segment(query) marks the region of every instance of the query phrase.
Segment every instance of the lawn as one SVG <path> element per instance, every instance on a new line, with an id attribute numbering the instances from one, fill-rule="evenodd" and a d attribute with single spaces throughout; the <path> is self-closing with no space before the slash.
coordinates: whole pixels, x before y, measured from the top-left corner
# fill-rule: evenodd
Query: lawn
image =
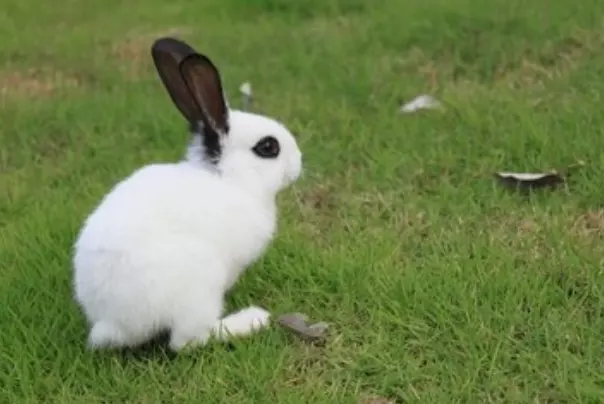
<path id="1" fill-rule="evenodd" d="M 398 403 L 604 403 L 604 112 L 604 2 L 600 0 L 421 0 L 217 0 L 165 2 L 149 0 L 40 3 L 33 0 L 1 0 L 0 25 L 0 403 L 377 403 L 377 396 Z M 211 57 L 221 70 L 232 106 L 240 107 L 239 84 L 252 82 L 256 110 L 282 120 L 295 131 L 304 154 L 305 173 L 299 182 L 279 196 L 279 234 L 267 252 L 246 274 L 228 296 L 228 311 L 256 303 L 277 314 L 298 311 L 332 324 L 324 345 L 306 344 L 277 326 L 229 345 L 217 343 L 176 358 L 159 346 L 143 351 L 92 353 L 86 349 L 86 323 L 72 297 L 71 248 L 82 221 L 114 183 L 145 163 L 181 159 L 189 134 L 155 74 L 150 55 L 151 41 L 162 35 L 180 36 Z M 536 171 L 567 166 L 581 159 L 587 164 L 558 189 L 523 196 L 504 189 L 493 180 L 493 171 Z M 423 93 L 433 94 L 446 105 L 442 110 L 405 115 L 396 112 L 402 102 Z"/>

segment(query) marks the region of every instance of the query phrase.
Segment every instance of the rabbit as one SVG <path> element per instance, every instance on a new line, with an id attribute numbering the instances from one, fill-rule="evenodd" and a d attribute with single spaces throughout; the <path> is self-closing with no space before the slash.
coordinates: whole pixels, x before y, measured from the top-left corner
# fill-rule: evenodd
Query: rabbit
<path id="1" fill-rule="evenodd" d="M 235 336 L 247 336 L 270 325 L 270 312 L 254 305 L 223 317 L 224 295 L 234 284 L 246 268 L 260 257 L 274 238 L 277 218 L 276 198 L 278 193 L 297 180 L 302 172 L 302 154 L 293 135 L 283 124 L 272 118 L 246 111 L 231 110 L 224 94 L 219 72 L 211 60 L 178 38 L 163 37 L 154 41 L 150 50 L 156 70 L 169 96 L 190 127 L 192 138 L 182 161 L 150 164 L 136 170 L 131 175 L 115 185 L 85 220 L 74 243 L 73 259 L 75 299 L 90 326 L 86 345 L 91 349 L 129 348 L 145 343 L 164 331 L 170 331 L 168 348 L 176 352 L 186 347 L 202 347 L 213 337 L 223 341 Z"/>

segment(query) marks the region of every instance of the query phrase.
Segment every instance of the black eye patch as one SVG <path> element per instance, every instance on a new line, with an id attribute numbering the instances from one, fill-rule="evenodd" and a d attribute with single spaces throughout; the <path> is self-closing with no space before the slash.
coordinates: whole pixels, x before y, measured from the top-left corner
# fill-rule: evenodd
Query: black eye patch
<path id="1" fill-rule="evenodd" d="M 256 143 L 252 150 L 256 155 L 262 158 L 275 158 L 279 155 L 280 151 L 280 145 L 277 139 L 271 136 L 266 136 Z"/>

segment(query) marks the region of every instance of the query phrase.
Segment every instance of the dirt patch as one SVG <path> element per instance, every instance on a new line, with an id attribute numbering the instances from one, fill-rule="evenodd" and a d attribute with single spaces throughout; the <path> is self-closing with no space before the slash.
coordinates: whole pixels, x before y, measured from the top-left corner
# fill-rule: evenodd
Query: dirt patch
<path id="1" fill-rule="evenodd" d="M 509 235 L 512 237 L 532 236 L 541 231 L 541 227 L 535 218 L 527 217 L 521 217 L 513 215 L 506 216 L 501 216 L 493 220 L 493 232 L 496 233 Z"/>
<path id="2" fill-rule="evenodd" d="M 5 98 L 13 96 L 47 96 L 63 89 L 81 87 L 83 83 L 82 79 L 76 75 L 48 68 L 31 68 L 24 70 L 16 70 L 0 71 L 0 97 Z"/>
<path id="3" fill-rule="evenodd" d="M 545 83 L 559 77 L 566 75 L 577 68 L 587 55 L 595 53 L 604 46 L 604 38 L 599 32 L 581 31 L 576 34 L 568 37 L 556 43 L 549 44 L 540 50 L 539 54 L 531 58 L 527 57 L 522 59 L 518 68 L 508 71 L 501 71 L 499 75 L 499 80 L 507 83 L 514 88 L 533 87 L 543 87 Z"/>
<path id="4" fill-rule="evenodd" d="M 598 210 L 590 210 L 582 214 L 577 218 L 572 226 L 572 232 L 583 239 L 600 238 L 604 232 L 604 212 L 603 208 Z"/>
<path id="5" fill-rule="evenodd" d="M 307 34 L 312 37 L 320 38 L 344 36 L 349 34 L 351 30 L 355 28 L 357 21 L 348 16 L 338 16 L 333 18 L 325 17 L 318 17 L 308 21 L 302 25 L 300 31 Z"/>
<path id="6" fill-rule="evenodd" d="M 298 193 L 298 203 L 303 210 L 310 210 L 314 212 L 328 213 L 334 209 L 335 209 L 338 203 L 338 197 L 337 192 L 333 184 L 326 182 L 317 184 L 313 187 L 305 190 Z"/>
<path id="7" fill-rule="evenodd" d="M 495 54 L 491 55 L 491 59 L 481 56 L 481 47 L 469 49 L 460 61 L 452 50 L 453 46 L 430 52 L 419 47 L 412 47 L 402 55 L 396 54 L 389 56 L 403 75 L 418 75 L 423 77 L 430 91 L 436 91 L 443 87 L 454 89 L 456 93 L 459 86 L 473 88 L 477 87 L 502 86 L 518 89 L 542 89 L 551 81 L 567 75 L 576 69 L 592 55 L 600 53 L 604 47 L 604 36 L 601 29 L 591 30 L 577 30 L 558 40 L 545 43 L 538 47 L 531 47 L 523 52 L 515 53 L 511 50 L 499 55 Z M 500 60 L 491 61 L 492 57 Z"/>
<path id="8" fill-rule="evenodd" d="M 396 402 L 395 401 L 388 399 L 384 397 L 376 396 L 370 396 L 372 397 L 367 397 L 360 400 L 358 404 L 393 404 Z"/>
<path id="9" fill-rule="evenodd" d="M 175 27 L 160 31 L 141 33 L 131 33 L 126 35 L 124 39 L 113 44 L 110 52 L 112 57 L 118 60 L 122 69 L 129 77 L 134 78 L 138 77 L 141 73 L 150 72 L 152 68 L 151 57 L 150 51 L 153 41 L 160 37 L 165 36 L 184 37 L 190 34 L 194 30 L 186 27 Z"/>
<path id="10" fill-rule="evenodd" d="M 341 196 L 332 182 L 321 182 L 309 187 L 298 189 L 294 192 L 295 197 L 296 209 L 299 213 L 301 219 L 299 223 L 299 230 L 305 233 L 314 241 L 320 243 L 333 226 L 338 219 L 338 211 L 341 207 Z"/>
<path id="11" fill-rule="evenodd" d="M 488 240 L 488 244 L 508 249 L 511 254 L 521 263 L 544 259 L 552 254 L 552 247 L 548 241 L 546 235 L 549 230 L 549 222 L 543 218 L 532 216 L 527 216 L 517 213 L 510 213 L 484 217 L 484 222 L 477 227 L 478 237 Z"/>

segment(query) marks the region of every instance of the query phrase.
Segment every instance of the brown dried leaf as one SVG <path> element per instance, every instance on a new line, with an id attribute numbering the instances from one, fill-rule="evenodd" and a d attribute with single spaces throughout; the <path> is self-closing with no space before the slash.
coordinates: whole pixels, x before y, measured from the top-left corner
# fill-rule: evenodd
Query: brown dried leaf
<path id="1" fill-rule="evenodd" d="M 303 339 L 311 342 L 321 340 L 325 337 L 326 332 L 328 328 L 328 324 L 324 322 L 320 322 L 313 324 L 307 324 L 308 317 L 301 313 L 288 313 L 290 314 L 285 314 L 279 317 L 278 322 L 281 326 L 297 335 Z"/>

